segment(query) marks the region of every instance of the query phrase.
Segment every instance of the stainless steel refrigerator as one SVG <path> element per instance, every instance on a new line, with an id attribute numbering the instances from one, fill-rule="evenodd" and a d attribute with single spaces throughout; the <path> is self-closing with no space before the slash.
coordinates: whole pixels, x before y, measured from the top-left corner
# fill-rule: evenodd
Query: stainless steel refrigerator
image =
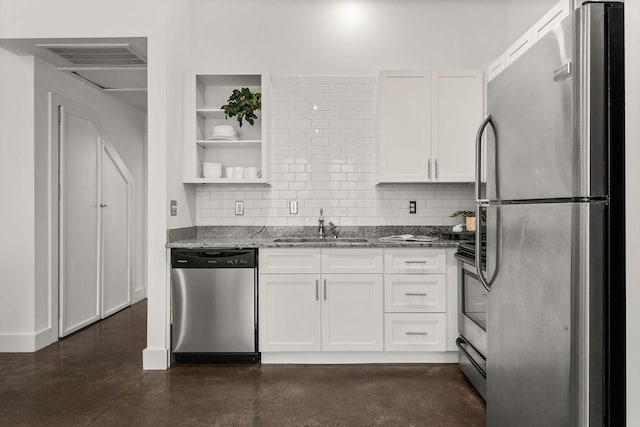
<path id="1" fill-rule="evenodd" d="M 478 166 L 476 188 L 479 209 L 487 209 L 487 273 L 477 270 L 488 290 L 487 420 L 489 426 L 578 426 L 625 425 L 625 363 L 624 140 L 624 84 L 623 7 L 621 3 L 585 3 L 488 84 L 488 114 L 478 131 L 477 162 L 486 161 L 486 187 L 482 182 Z M 478 255 L 483 243 L 476 238 Z"/>

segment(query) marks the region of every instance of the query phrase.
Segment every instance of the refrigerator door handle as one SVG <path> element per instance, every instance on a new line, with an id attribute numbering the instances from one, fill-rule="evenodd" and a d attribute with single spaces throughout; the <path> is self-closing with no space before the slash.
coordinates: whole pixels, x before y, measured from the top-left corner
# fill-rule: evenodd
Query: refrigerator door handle
<path id="1" fill-rule="evenodd" d="M 484 275 L 481 264 L 482 240 L 481 232 L 482 220 L 482 207 L 489 204 L 488 199 L 481 199 L 481 192 L 482 166 L 482 138 L 485 129 L 490 123 L 494 130 L 495 138 L 495 142 L 497 145 L 497 135 L 492 117 L 489 113 L 481 124 L 476 135 L 476 177 L 475 184 L 476 206 L 476 221 L 475 244 L 475 265 L 478 278 L 485 289 L 490 293 L 490 286 L 488 281 Z"/>
<path id="2" fill-rule="evenodd" d="M 490 123 L 495 132 L 495 128 L 492 117 L 489 113 L 480 125 L 476 137 L 476 147 L 475 160 L 476 164 L 475 189 L 476 203 L 481 204 L 485 206 L 488 205 L 488 199 L 482 199 L 481 196 L 482 164 L 482 138 L 485 129 Z"/>

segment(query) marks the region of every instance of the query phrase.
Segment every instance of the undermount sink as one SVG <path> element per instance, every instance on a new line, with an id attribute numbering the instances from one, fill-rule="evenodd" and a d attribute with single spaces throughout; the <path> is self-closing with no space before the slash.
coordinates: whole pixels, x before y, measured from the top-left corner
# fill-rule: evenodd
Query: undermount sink
<path id="1" fill-rule="evenodd" d="M 363 243 L 369 241 L 364 238 L 331 238 L 329 237 L 325 238 L 321 238 L 282 238 L 274 239 L 274 242 L 279 243 L 306 243 L 329 242 L 340 242 Z"/>

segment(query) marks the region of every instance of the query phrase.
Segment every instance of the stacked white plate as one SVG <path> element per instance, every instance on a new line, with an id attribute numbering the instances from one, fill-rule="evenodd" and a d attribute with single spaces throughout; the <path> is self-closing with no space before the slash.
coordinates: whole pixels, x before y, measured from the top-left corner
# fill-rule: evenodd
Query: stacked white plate
<path id="1" fill-rule="evenodd" d="M 236 130 L 230 125 L 221 125 L 213 127 L 213 133 L 205 137 L 208 140 L 237 140 L 238 136 Z"/>

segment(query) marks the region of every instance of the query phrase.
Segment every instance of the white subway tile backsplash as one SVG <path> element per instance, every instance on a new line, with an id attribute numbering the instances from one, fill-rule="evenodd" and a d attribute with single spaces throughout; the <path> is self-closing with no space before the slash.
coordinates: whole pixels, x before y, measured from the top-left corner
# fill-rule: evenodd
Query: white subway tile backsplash
<path id="1" fill-rule="evenodd" d="M 272 76 L 269 133 L 269 186 L 232 185 L 228 186 L 205 185 L 196 187 L 196 225 L 252 225 L 291 226 L 316 225 L 320 207 L 324 209 L 325 219 L 340 226 L 407 225 L 442 225 L 459 223 L 459 218 L 450 218 L 451 213 L 459 209 L 472 209 L 474 205 L 473 187 L 469 184 L 413 184 L 375 185 L 376 139 L 376 76 Z M 234 211 L 234 200 L 244 200 L 245 214 L 237 217 Z M 289 214 L 289 200 L 298 200 L 299 214 Z M 409 214 L 408 200 L 417 200 L 418 214 Z"/>

